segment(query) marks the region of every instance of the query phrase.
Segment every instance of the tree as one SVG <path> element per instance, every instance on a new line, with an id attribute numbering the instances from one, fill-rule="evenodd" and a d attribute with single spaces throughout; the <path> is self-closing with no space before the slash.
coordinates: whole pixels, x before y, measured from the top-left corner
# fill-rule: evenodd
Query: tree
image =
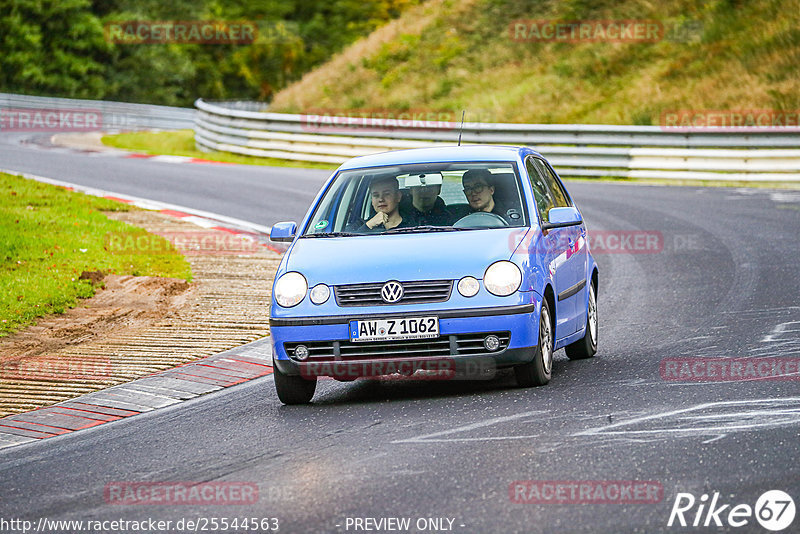
<path id="1" fill-rule="evenodd" d="M 73 97 L 102 98 L 105 93 L 104 71 L 111 47 L 104 39 L 103 29 L 99 19 L 90 12 L 88 0 L 0 0 L 0 88 L 5 91 Z"/>

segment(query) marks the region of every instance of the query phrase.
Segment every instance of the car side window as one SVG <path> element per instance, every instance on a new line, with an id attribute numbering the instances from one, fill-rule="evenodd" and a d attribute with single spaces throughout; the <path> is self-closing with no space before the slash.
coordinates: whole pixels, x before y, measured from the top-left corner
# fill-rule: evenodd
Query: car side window
<path id="1" fill-rule="evenodd" d="M 545 162 L 537 158 L 533 158 L 538 169 L 548 187 L 552 192 L 556 207 L 570 207 L 571 205 L 568 196 L 552 171 Z"/>
<path id="2" fill-rule="evenodd" d="M 557 205 L 550 190 L 547 186 L 535 162 L 535 158 L 530 157 L 526 159 L 526 168 L 532 188 L 538 211 L 542 222 L 547 222 L 549 210 Z"/>
<path id="3" fill-rule="evenodd" d="M 354 203 L 354 199 L 357 192 L 357 181 L 353 179 L 339 195 L 341 206 L 347 206 L 347 208 L 342 210 L 340 206 L 336 206 L 336 207 L 329 216 L 334 216 L 333 227 L 333 231 L 343 231 L 348 221 L 352 219 L 352 214 Z"/>

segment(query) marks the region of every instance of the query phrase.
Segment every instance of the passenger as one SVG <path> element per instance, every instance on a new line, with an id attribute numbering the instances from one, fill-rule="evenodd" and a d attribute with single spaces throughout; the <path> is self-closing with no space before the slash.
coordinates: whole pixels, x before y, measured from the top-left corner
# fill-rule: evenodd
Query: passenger
<path id="1" fill-rule="evenodd" d="M 377 214 L 365 222 L 358 231 L 362 233 L 368 233 L 387 230 L 399 227 L 410 227 L 415 226 L 409 218 L 403 218 L 399 211 L 399 204 L 402 197 L 397 179 L 393 177 L 382 177 L 371 182 L 370 187 L 371 203 Z"/>
<path id="2" fill-rule="evenodd" d="M 406 178 L 406 185 L 410 188 L 412 200 L 411 215 L 416 221 L 418 225 L 449 226 L 455 221 L 455 217 L 447 208 L 444 202 L 440 197 L 443 179 L 441 173 L 429 173 L 425 174 L 411 175 Z"/>
<path id="3" fill-rule="evenodd" d="M 468 202 L 471 213 L 478 212 L 489 212 L 498 215 L 508 222 L 506 207 L 502 205 L 494 199 L 495 187 L 491 172 L 486 169 L 472 169 L 465 172 L 462 177 L 463 190 Z"/>

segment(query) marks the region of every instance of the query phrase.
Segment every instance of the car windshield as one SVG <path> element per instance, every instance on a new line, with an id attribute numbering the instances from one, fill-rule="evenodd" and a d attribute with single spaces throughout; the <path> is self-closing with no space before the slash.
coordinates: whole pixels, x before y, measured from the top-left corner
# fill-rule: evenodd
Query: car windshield
<path id="1" fill-rule="evenodd" d="M 392 234 L 454 231 L 527 226 L 527 214 L 520 187 L 519 174 L 515 162 L 453 162 L 455 163 L 417 164 L 342 171 L 325 193 L 303 233 L 303 237 L 341 237 L 382 233 Z"/>

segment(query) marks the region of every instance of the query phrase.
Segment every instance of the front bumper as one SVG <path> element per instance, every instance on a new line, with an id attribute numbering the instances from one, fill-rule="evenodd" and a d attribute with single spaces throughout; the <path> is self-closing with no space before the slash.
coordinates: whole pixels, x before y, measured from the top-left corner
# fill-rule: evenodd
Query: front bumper
<path id="1" fill-rule="evenodd" d="M 511 306 L 456 310 L 428 310 L 413 312 L 369 314 L 357 314 L 342 316 L 283 318 L 270 320 L 274 363 L 280 372 L 290 375 L 349 377 L 376 376 L 397 372 L 405 374 L 416 369 L 452 374 L 474 378 L 476 373 L 490 375 L 489 370 L 532 361 L 538 340 L 539 298 L 530 303 Z M 349 340 L 349 320 L 422 316 L 438 316 L 440 336 L 436 339 L 408 343 L 413 350 L 399 350 L 395 352 L 380 342 L 352 344 Z M 501 350 L 490 352 L 475 347 L 475 340 L 487 334 L 500 334 L 505 341 Z M 299 343 L 322 348 L 314 350 L 307 360 L 300 362 L 290 358 L 286 349 Z M 375 349 L 359 351 L 361 347 Z"/>

